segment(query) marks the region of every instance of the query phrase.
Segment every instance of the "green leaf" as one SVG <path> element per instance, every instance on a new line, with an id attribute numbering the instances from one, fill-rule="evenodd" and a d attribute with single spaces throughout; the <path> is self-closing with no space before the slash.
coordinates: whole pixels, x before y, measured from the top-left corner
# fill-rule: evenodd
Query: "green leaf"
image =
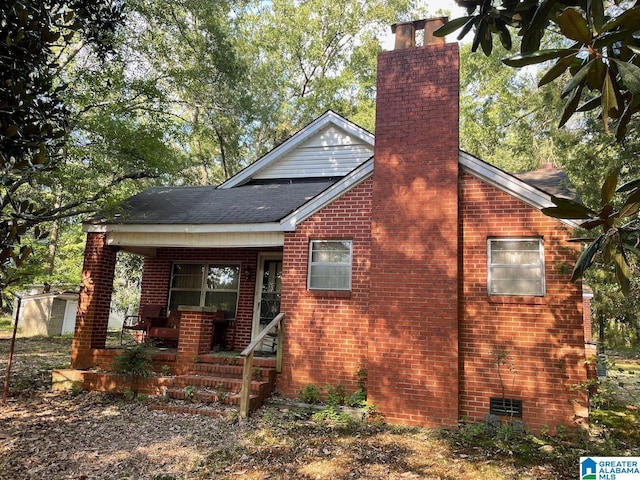
<path id="1" fill-rule="evenodd" d="M 471 18 L 472 21 L 474 17 L 468 16 L 466 17 L 462 17 L 451 20 L 433 32 L 433 35 L 437 37 L 443 37 L 452 33 L 460 28 L 466 24 Z"/>
<path id="2" fill-rule="evenodd" d="M 636 214 L 640 208 L 640 189 L 637 189 L 630 194 L 627 198 L 624 204 L 619 211 L 616 216 L 619 218 L 623 218 L 631 216 Z"/>
<path id="3" fill-rule="evenodd" d="M 571 65 L 576 57 L 577 52 L 571 54 L 564 57 L 558 59 L 554 66 L 549 69 L 538 82 L 538 86 L 540 87 L 554 80 L 565 72 Z"/>
<path id="4" fill-rule="evenodd" d="M 577 52 L 571 49 L 549 49 L 545 50 L 541 50 L 529 53 L 519 54 L 509 58 L 501 60 L 504 64 L 513 67 L 521 67 L 540 63 L 557 58 L 564 57 L 570 55 L 575 56 Z"/>
<path id="5" fill-rule="evenodd" d="M 496 26 L 498 30 L 500 40 L 503 46 L 507 50 L 511 50 L 512 46 L 512 41 L 510 33 L 508 28 L 507 28 L 506 24 L 498 19 L 496 22 Z"/>
<path id="6" fill-rule="evenodd" d="M 472 16 L 474 17 L 469 17 L 469 19 L 465 25 L 462 28 L 460 32 L 457 37 L 457 40 L 460 40 L 466 36 L 469 31 L 470 31 L 472 27 L 480 21 L 480 17 L 478 16 Z"/>
<path id="7" fill-rule="evenodd" d="M 616 277 L 623 293 L 626 297 L 629 294 L 630 286 L 631 272 L 624 253 L 620 247 L 616 252 L 615 257 Z"/>
<path id="8" fill-rule="evenodd" d="M 572 78 L 567 84 L 562 91 L 561 96 L 564 97 L 579 86 L 585 82 L 587 75 L 594 64 L 595 60 L 593 58 L 579 70 Z"/>
<path id="9" fill-rule="evenodd" d="M 579 112 L 584 112 L 592 110 L 600 106 L 601 104 L 601 96 L 597 96 L 586 102 L 578 108 L 575 110 Z"/>
<path id="10" fill-rule="evenodd" d="M 552 202 L 557 206 L 544 208 L 541 210 L 545 215 L 562 219 L 590 219 L 597 215 L 594 211 L 582 204 L 573 200 L 556 197 L 552 197 Z"/>
<path id="11" fill-rule="evenodd" d="M 603 185 L 601 189 L 601 205 L 606 205 L 610 203 L 616 191 L 616 187 L 618 179 L 617 171 L 612 171 L 608 176 Z"/>
<path id="12" fill-rule="evenodd" d="M 602 117 L 606 126 L 609 117 L 613 117 L 615 118 L 619 116 L 619 107 L 617 98 L 617 94 L 609 69 L 605 75 L 603 84 L 601 101 L 602 105 Z"/>
<path id="13" fill-rule="evenodd" d="M 582 278 L 584 272 L 593 264 L 593 260 L 601 244 L 605 234 L 600 234 L 582 253 L 578 259 L 574 267 L 572 274 L 571 281 L 574 282 L 581 278 Z"/>
<path id="14" fill-rule="evenodd" d="M 599 32 L 601 28 L 604 23 L 604 9 L 603 0 L 590 0 L 591 12 L 591 16 L 593 19 L 593 25 L 596 32 Z"/>
<path id="15" fill-rule="evenodd" d="M 577 89 L 573 91 L 570 97 L 566 103 L 559 123 L 559 127 L 564 126 L 576 110 L 578 104 L 580 100 L 583 88 L 583 85 L 579 85 Z"/>
<path id="16" fill-rule="evenodd" d="M 548 16 L 556 0 L 544 0 L 538 7 L 535 12 L 528 27 L 528 30 L 542 30 L 548 18 Z"/>
<path id="17" fill-rule="evenodd" d="M 623 26 L 630 29 L 636 29 L 640 28 L 640 6 L 635 6 L 625 11 L 620 15 L 612 19 L 608 22 L 602 26 L 599 33 L 603 33 L 615 29 L 620 26 Z"/>
<path id="18" fill-rule="evenodd" d="M 634 94 L 640 94 L 640 67 L 632 63 L 624 62 L 616 59 L 612 59 L 617 67 L 619 73 L 625 86 Z"/>
<path id="19" fill-rule="evenodd" d="M 619 187 L 618 186 L 617 192 L 624 192 L 632 190 L 637 188 L 640 187 L 640 179 L 636 179 L 625 183 Z"/>
<path id="20" fill-rule="evenodd" d="M 587 44 L 591 43 L 592 35 L 588 27 L 586 19 L 577 11 L 572 8 L 566 8 L 556 19 L 562 33 L 568 38 Z"/>

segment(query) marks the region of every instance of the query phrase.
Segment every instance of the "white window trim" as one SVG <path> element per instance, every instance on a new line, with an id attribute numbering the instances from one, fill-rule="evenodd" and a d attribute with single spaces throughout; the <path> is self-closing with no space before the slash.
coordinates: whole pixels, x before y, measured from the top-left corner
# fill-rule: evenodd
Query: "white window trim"
<path id="1" fill-rule="evenodd" d="M 206 294 L 210 292 L 236 292 L 236 306 L 235 310 L 237 316 L 237 311 L 239 303 L 242 268 L 241 264 L 236 262 L 231 263 L 219 262 L 191 261 L 177 261 L 172 262 L 171 273 L 169 281 L 169 293 L 167 301 L 168 307 L 171 303 L 172 292 L 176 291 L 179 292 L 200 292 L 200 300 L 198 306 L 203 307 L 205 306 Z M 209 289 L 207 283 L 207 276 L 210 266 L 217 267 L 239 267 L 238 280 L 238 286 L 237 290 L 233 289 Z M 203 265 L 204 269 L 202 273 L 201 280 L 200 289 L 192 288 L 173 288 L 172 285 L 174 269 L 175 265 Z"/>
<path id="2" fill-rule="evenodd" d="M 544 240 L 540 237 L 492 237 L 487 239 L 487 292 L 489 296 L 511 296 L 542 297 L 546 296 L 546 272 L 544 248 Z M 541 292 L 533 294 L 534 293 L 491 293 L 492 280 L 491 276 L 492 272 L 492 268 L 496 267 L 500 268 L 500 264 L 492 264 L 491 262 L 492 242 L 521 241 L 534 241 L 538 241 L 540 260 L 540 264 L 527 264 L 530 265 L 540 265 L 542 273 L 541 286 Z M 517 265 L 509 264 L 510 269 L 518 266 Z"/>
<path id="3" fill-rule="evenodd" d="M 332 238 L 328 239 L 317 239 L 311 240 L 309 244 L 308 257 L 307 280 L 307 286 L 308 290 L 317 291 L 351 291 L 352 286 L 353 264 L 353 240 L 345 238 L 340 239 Z M 313 287 L 311 284 L 311 272 L 313 263 L 312 260 L 313 247 L 314 243 L 320 243 L 323 242 L 347 242 L 350 244 L 349 259 L 348 267 L 349 265 L 348 286 L 345 288 L 333 288 Z M 345 266 L 347 263 L 325 262 L 317 262 L 314 264 L 320 264 L 329 266 L 333 265 L 338 266 Z"/>

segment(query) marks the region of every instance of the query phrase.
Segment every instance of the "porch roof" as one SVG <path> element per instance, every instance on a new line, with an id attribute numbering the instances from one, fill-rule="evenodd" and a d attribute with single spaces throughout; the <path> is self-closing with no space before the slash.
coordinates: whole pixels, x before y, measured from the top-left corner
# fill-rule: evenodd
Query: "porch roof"
<path id="1" fill-rule="evenodd" d="M 230 189 L 220 189 L 212 186 L 168 187 L 159 187 L 151 188 L 126 200 L 122 206 L 121 212 L 111 219 L 90 223 L 112 225 L 211 225 L 256 224 L 278 222 L 336 182 L 334 178 L 323 178 L 293 181 L 271 182 L 267 184 L 256 183 L 240 186 Z"/>

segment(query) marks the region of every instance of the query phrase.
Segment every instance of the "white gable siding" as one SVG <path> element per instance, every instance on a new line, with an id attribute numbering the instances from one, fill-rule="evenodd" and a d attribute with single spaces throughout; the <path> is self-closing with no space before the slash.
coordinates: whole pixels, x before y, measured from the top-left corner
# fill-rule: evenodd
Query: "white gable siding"
<path id="1" fill-rule="evenodd" d="M 252 178 L 256 179 L 276 179 L 291 178 L 344 176 L 357 167 L 373 155 L 372 146 L 334 126 L 330 125 L 326 128 L 303 143 L 299 145 L 276 162 L 261 171 Z"/>

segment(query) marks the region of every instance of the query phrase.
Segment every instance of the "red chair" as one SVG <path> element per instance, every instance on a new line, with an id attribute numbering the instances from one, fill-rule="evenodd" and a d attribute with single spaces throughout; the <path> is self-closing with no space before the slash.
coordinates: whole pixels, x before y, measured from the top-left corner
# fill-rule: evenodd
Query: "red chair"
<path id="1" fill-rule="evenodd" d="M 162 306 L 148 304 L 146 305 L 141 305 L 138 314 L 125 317 L 122 328 L 120 341 L 122 346 L 124 343 L 125 331 L 129 331 L 133 332 L 136 338 L 138 342 L 138 336 L 137 332 L 140 332 L 140 341 L 145 341 L 146 334 L 150 319 L 156 317 L 156 318 L 161 316 Z"/>

